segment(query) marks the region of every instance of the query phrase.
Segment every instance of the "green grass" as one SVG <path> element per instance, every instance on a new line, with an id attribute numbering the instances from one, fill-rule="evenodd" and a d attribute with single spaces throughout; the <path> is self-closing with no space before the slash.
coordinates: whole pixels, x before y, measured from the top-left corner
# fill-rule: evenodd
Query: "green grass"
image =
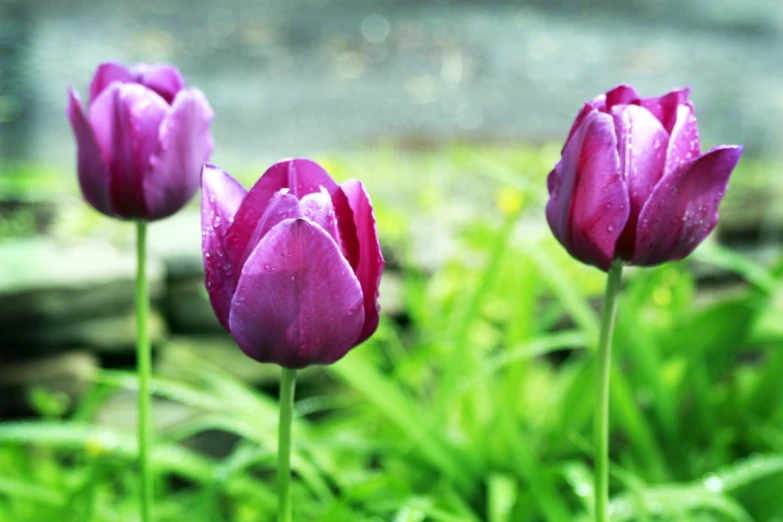
<path id="1" fill-rule="evenodd" d="M 393 247 L 404 287 L 402 321 L 384 317 L 376 336 L 330 368 L 297 400 L 292 460 L 294 521 L 490 522 L 590 521 L 592 496 L 593 357 L 604 274 L 571 260 L 542 225 L 543 178 L 557 149 L 511 151 L 453 147 L 437 153 L 400 156 L 388 151 L 326 159 L 327 167 L 339 177 L 365 177 L 376 202 L 381 237 Z M 611 505 L 613 521 L 774 522 L 783 514 L 783 311 L 783 260 L 767 267 L 717 245 L 707 245 L 694 256 L 700 264 L 718 267 L 745 282 L 738 289 L 706 298 L 689 261 L 643 270 L 627 269 L 619 307 L 611 391 Z M 152 388 L 157 397 L 187 405 L 196 414 L 160 433 L 154 458 L 158 521 L 251 522 L 274 519 L 277 400 L 192 356 L 168 374 L 157 376 Z M 136 445 L 132 435 L 94 426 L 95 413 L 115 391 L 138 387 L 132 372 L 102 371 L 93 390 L 68 418 L 6 423 L 0 426 L 0 521 L 137 521 Z M 185 443 L 194 435 L 216 430 L 235 434 L 239 441 L 225 459 L 199 455 Z M 423 252 L 439 232 L 449 237 L 441 252 Z"/>

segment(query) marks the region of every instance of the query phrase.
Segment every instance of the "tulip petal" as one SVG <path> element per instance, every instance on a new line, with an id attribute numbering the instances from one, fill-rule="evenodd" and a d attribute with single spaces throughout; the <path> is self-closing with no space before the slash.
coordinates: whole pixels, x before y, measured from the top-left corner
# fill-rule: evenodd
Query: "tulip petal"
<path id="1" fill-rule="evenodd" d="M 268 204 L 263 214 L 256 225 L 256 227 L 245 248 L 245 250 L 240 260 L 233 267 L 238 273 L 257 245 L 269 231 L 282 221 L 296 218 L 303 217 L 300 201 L 294 196 L 283 189 L 273 195 L 272 199 Z"/>
<path id="2" fill-rule="evenodd" d="M 110 181 L 108 168 L 102 157 L 102 152 L 97 142 L 92 128 L 83 110 L 78 94 L 73 89 L 69 88 L 69 103 L 67 112 L 77 143 L 77 167 L 80 186 L 86 201 L 96 209 L 106 215 L 116 217 L 111 204 L 109 185 Z"/>
<path id="3" fill-rule="evenodd" d="M 568 143 L 587 115 L 594 110 L 598 110 L 602 112 L 610 112 L 613 107 L 617 105 L 626 105 L 639 101 L 639 96 L 636 90 L 631 86 L 623 85 L 619 85 L 606 93 L 598 96 L 585 104 L 577 116 L 570 129 L 566 143 Z"/>
<path id="4" fill-rule="evenodd" d="M 215 313 L 222 326 L 228 330 L 229 326 L 228 320 L 232 298 L 238 276 L 228 261 L 225 249 L 224 235 L 227 228 L 247 192 L 237 181 L 224 171 L 211 165 L 204 165 L 202 180 L 201 217 L 202 223 L 202 248 L 206 279 L 206 287 Z"/>
<path id="5" fill-rule="evenodd" d="M 587 116 L 587 115 L 597 109 L 590 103 L 585 103 L 573 123 L 565 143 L 561 151 L 561 155 L 564 151 L 566 146 Z"/>
<path id="6" fill-rule="evenodd" d="M 94 76 L 90 86 L 90 104 L 94 103 L 99 94 L 105 90 L 112 82 L 130 83 L 135 82 L 135 76 L 126 67 L 119 63 L 115 62 L 107 62 L 100 64 Z"/>
<path id="7" fill-rule="evenodd" d="M 639 213 L 663 174 L 665 158 L 664 153 L 669 136 L 657 119 L 645 108 L 635 105 L 614 106 L 612 113 L 617 137 L 621 172 L 628 188 L 630 207 L 629 218 L 618 241 L 616 254 L 628 260 L 633 256 L 636 229 Z"/>
<path id="8" fill-rule="evenodd" d="M 250 357 L 262 362 L 273 362 L 289 368 L 301 368 L 311 364 L 329 364 L 339 359 L 355 345 L 364 324 L 361 288 L 349 265 L 339 251 L 336 243 L 321 227 L 300 218 L 284 221 L 273 228 L 259 243 L 245 264 L 232 302 L 229 321 L 231 333 L 242 350 Z"/>
<path id="9" fill-rule="evenodd" d="M 690 91 L 689 87 L 688 88 L 678 89 L 659 97 L 652 97 L 641 99 L 641 105 L 647 109 L 660 121 L 667 132 L 671 134 L 673 128 L 677 117 L 677 109 L 679 105 L 690 105 L 689 99 Z"/>
<path id="10" fill-rule="evenodd" d="M 159 219 L 171 215 L 187 203 L 197 190 L 203 165 L 209 160 L 213 147 L 210 125 L 214 114 L 203 94 L 198 89 L 189 89 L 180 92 L 156 132 L 157 148 L 149 160 L 149 167 L 144 176 L 143 183 L 149 219 Z"/>
<path id="11" fill-rule="evenodd" d="M 262 176 L 251 189 L 237 212 L 234 222 L 228 230 L 227 241 L 230 257 L 235 266 L 239 266 L 250 240 L 253 235 L 258 223 L 274 194 L 283 189 L 288 189 L 290 193 L 300 199 L 308 194 L 320 191 L 322 186 L 330 193 L 338 186 L 327 172 L 315 162 L 305 159 L 287 159 L 272 165 Z"/>
<path id="12" fill-rule="evenodd" d="M 378 327 L 380 307 L 378 303 L 380 279 L 385 264 L 378 237 L 372 204 L 366 189 L 360 181 L 352 179 L 343 183 L 333 195 L 340 233 L 345 248 L 354 251 L 346 256 L 353 267 L 362 289 L 365 323 L 357 343 L 361 343 L 373 334 Z"/>
<path id="13" fill-rule="evenodd" d="M 310 221 L 320 226 L 337 242 L 339 242 L 339 236 L 335 211 L 330 195 L 325 190 L 320 192 L 306 195 L 301 199 L 300 204 L 302 215 Z"/>
<path id="14" fill-rule="evenodd" d="M 131 73 L 135 76 L 135 81 L 144 85 L 159 94 L 167 103 L 171 104 L 178 92 L 184 88 L 185 83 L 178 69 L 174 66 L 163 64 L 137 64 L 131 68 Z"/>
<path id="15" fill-rule="evenodd" d="M 679 105 L 676 109 L 676 120 L 672 129 L 668 145 L 666 157 L 666 164 L 664 176 L 666 176 L 673 172 L 681 166 L 700 156 L 700 146 L 697 122 L 692 106 L 688 105 Z"/>
<path id="16" fill-rule="evenodd" d="M 110 189 L 112 205 L 117 215 L 126 218 L 149 218 L 144 195 L 144 173 L 148 168 L 150 158 L 158 146 L 158 137 L 160 125 L 169 108 L 163 99 L 153 92 L 138 84 L 122 84 L 116 82 L 105 88 L 90 107 L 89 119 L 110 171 Z"/>
<path id="17" fill-rule="evenodd" d="M 605 98 L 605 111 L 610 112 L 612 108 L 618 105 L 626 105 L 639 102 L 639 95 L 634 87 L 626 85 L 619 85 L 606 93 Z"/>
<path id="18" fill-rule="evenodd" d="M 339 238 L 339 242 L 343 255 L 348 261 L 355 273 L 359 264 L 360 252 L 360 247 L 356 224 L 353 215 L 353 211 L 345 193 L 340 187 L 331 194 L 331 195 L 336 214 Z"/>
<path id="19" fill-rule="evenodd" d="M 546 207 L 547 220 L 555 236 L 573 257 L 607 271 L 615 254 L 616 243 L 628 219 L 630 206 L 626 183 L 622 177 L 613 120 L 610 115 L 593 110 L 585 119 L 566 147 L 564 154 L 548 178 L 550 197 Z"/>
<path id="20" fill-rule="evenodd" d="M 642 210 L 636 236 L 637 242 L 632 263 L 638 265 L 651 265 L 682 259 L 693 251 L 714 228 L 718 220 L 718 206 L 726 190 L 730 175 L 739 160 L 742 150 L 742 146 L 723 146 L 714 149 L 695 160 L 683 165 L 672 174 L 663 178 Z"/>

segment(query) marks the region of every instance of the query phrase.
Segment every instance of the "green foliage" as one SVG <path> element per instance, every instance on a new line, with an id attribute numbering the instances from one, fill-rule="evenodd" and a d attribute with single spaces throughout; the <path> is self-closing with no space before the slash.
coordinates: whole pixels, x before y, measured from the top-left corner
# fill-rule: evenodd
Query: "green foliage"
<path id="1" fill-rule="evenodd" d="M 328 160 L 338 176 L 366 178 L 376 201 L 381 234 L 394 246 L 403 286 L 403 318 L 383 318 L 377 335 L 336 364 L 321 371 L 297 402 L 294 430 L 294 519 L 302 521 L 487 522 L 563 522 L 590 519 L 592 486 L 593 351 L 598 329 L 597 312 L 605 276 L 570 259 L 544 229 L 541 213 L 543 175 L 556 151 L 489 151 L 456 146 L 433 156 L 394 158 L 388 153 Z M 645 270 L 628 269 L 618 312 L 611 401 L 612 521 L 742 522 L 778 520 L 783 510 L 783 332 L 779 319 L 783 310 L 783 262 L 771 269 L 725 248 L 705 244 L 692 260 Z M 275 505 L 276 399 L 195 358 L 184 355 L 175 372 L 154 379 L 156 397 L 187 406 L 194 414 L 158 434 L 156 454 L 158 521 L 272 521 Z M 104 371 L 69 420 L 56 420 L 57 405 L 43 395 L 35 400 L 49 420 L 0 425 L 0 520 L 129 521 L 136 517 L 135 444 L 132 433 L 120 433 L 95 425 L 95 413 L 115 392 L 137 388 L 133 373 Z M 435 271 L 421 257 L 418 221 L 433 218 L 450 237 Z M 218 431 L 233 434 L 238 441 L 227 458 L 208 458 L 188 448 L 193 436 Z M 743 284 L 726 293 L 706 289 L 693 275 L 696 263 L 729 272 Z M 461 186 L 466 174 L 486 174 L 478 188 Z M 472 201 L 469 219 L 449 208 Z M 425 181 L 424 189 L 398 189 L 417 177 Z M 415 196 L 414 213 L 399 202 Z"/>

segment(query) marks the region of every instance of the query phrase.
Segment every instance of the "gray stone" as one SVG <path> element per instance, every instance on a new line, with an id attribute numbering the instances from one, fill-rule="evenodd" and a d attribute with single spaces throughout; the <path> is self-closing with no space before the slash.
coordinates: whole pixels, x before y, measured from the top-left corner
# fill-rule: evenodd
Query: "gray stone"
<path id="1" fill-rule="evenodd" d="M 57 352 L 75 346 L 87 347 L 96 352 L 107 354 L 126 353 L 133 353 L 136 343 L 136 321 L 135 312 L 127 314 L 53 324 L 46 327 L 30 328 L 4 332 L 1 359 L 10 360 L 29 359 L 37 355 Z M 165 340 L 166 332 L 165 322 L 159 314 L 152 312 L 149 317 L 148 326 L 151 341 L 155 346 Z"/>
<path id="2" fill-rule="evenodd" d="M 50 238 L 35 238 L 0 244 L 0 300 L 4 304 L 0 309 L 0 329 L 6 334 L 48 329 L 51 325 L 66 325 L 82 319 L 104 318 L 127 313 L 133 309 L 136 265 L 135 253 L 131 250 L 121 251 L 103 242 L 63 243 Z M 147 277 L 152 299 L 157 298 L 164 292 L 163 265 L 152 257 L 148 262 Z"/>
<path id="3" fill-rule="evenodd" d="M 4 398 L 0 403 L 0 415 L 23 415 L 35 413 L 31 402 L 31 394 L 35 388 L 40 388 L 50 395 L 52 401 L 64 401 L 64 407 L 75 402 L 85 394 L 90 387 L 98 368 L 97 358 L 88 352 L 82 351 L 74 351 L 69 353 L 22 362 L 0 365 L 0 395 Z"/>
<path id="4" fill-rule="evenodd" d="M 201 233 L 200 214 L 194 211 L 184 210 L 164 220 L 153 223 L 150 227 L 148 237 L 150 254 L 164 262 L 168 281 L 178 281 L 183 279 L 200 278 L 203 282 L 204 272 L 201 248 Z"/>
<path id="5" fill-rule="evenodd" d="M 196 278 L 178 280 L 169 282 L 168 291 L 163 304 L 169 326 L 172 331 L 176 333 L 199 334 L 220 333 L 224 331 L 217 319 L 211 305 L 204 284 L 203 276 Z"/>

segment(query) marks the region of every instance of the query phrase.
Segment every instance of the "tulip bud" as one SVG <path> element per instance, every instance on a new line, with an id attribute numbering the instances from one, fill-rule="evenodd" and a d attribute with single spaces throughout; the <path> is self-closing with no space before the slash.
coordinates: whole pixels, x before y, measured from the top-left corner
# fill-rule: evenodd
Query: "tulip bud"
<path id="1" fill-rule="evenodd" d="M 202 177 L 202 242 L 207 288 L 213 308 L 220 322 L 247 355 L 261 362 L 272 362 L 288 368 L 301 368 L 309 365 L 333 363 L 375 332 L 379 322 L 378 289 L 384 263 L 379 244 L 371 202 L 362 182 L 352 179 L 339 186 L 317 163 L 304 159 L 283 160 L 269 168 L 249 192 L 225 172 L 211 165 L 205 166 Z"/>
<path id="2" fill-rule="evenodd" d="M 100 65 L 91 83 L 88 113 L 84 113 L 79 96 L 73 89 L 69 89 L 68 115 L 77 141 L 79 182 L 85 199 L 100 212 L 120 219 L 155 220 L 169 216 L 185 205 L 198 189 L 202 167 L 211 155 L 213 144 L 210 129 L 213 112 L 203 94 L 197 89 L 185 89 L 183 78 L 174 66 L 141 64 L 128 69 L 118 63 L 105 63 Z"/>
<path id="3" fill-rule="evenodd" d="M 585 104 L 572 126 L 560 160 L 548 178 L 549 199 L 546 209 L 547 220 L 555 236 L 573 257 L 606 271 L 615 257 L 631 265 L 648 266 L 681 259 L 690 254 L 712 231 L 718 220 L 718 206 L 726 190 L 729 178 L 741 155 L 742 146 L 719 146 L 706 153 L 701 153 L 697 124 L 688 89 L 676 90 L 660 97 L 641 98 L 631 86 L 619 86 Z"/>

